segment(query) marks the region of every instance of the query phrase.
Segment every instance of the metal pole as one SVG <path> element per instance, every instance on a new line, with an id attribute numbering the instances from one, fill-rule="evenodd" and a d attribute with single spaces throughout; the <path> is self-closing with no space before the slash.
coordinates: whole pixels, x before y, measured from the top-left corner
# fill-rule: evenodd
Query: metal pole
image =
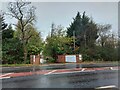
<path id="1" fill-rule="evenodd" d="M 73 35 L 74 41 L 74 52 L 75 50 L 75 31 L 73 31 Z"/>
<path id="2" fill-rule="evenodd" d="M 86 30 L 84 35 L 85 41 L 85 49 L 86 47 Z"/>

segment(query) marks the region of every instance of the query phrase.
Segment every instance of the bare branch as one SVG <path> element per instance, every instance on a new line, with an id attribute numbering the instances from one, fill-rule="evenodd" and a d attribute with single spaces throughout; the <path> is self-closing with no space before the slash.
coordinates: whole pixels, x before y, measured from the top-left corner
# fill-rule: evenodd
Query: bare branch
<path id="1" fill-rule="evenodd" d="M 27 49 L 26 46 L 26 45 L 28 41 L 32 36 L 32 33 L 30 36 L 29 32 L 30 34 L 30 30 L 31 29 L 27 28 L 27 25 L 31 24 L 35 19 L 35 11 L 34 13 L 35 9 L 35 8 L 31 6 L 30 7 L 30 2 L 23 2 L 22 0 L 20 1 L 14 2 L 10 2 L 8 8 L 8 9 L 10 12 L 10 14 L 7 14 L 13 17 L 18 20 L 18 24 L 14 26 L 16 26 L 19 30 L 20 28 L 21 34 L 21 39 L 23 44 L 24 52 L 25 54 Z M 26 53 L 24 56 L 24 60 L 26 57 Z"/>

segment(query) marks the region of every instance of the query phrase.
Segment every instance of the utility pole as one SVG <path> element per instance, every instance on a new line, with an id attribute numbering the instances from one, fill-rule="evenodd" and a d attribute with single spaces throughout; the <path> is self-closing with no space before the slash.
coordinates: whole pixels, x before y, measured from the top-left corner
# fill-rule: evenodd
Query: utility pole
<path id="1" fill-rule="evenodd" d="M 75 50 L 75 31 L 73 31 L 73 35 L 74 41 L 74 52 Z"/>
<path id="2" fill-rule="evenodd" d="M 86 30 L 84 35 L 85 43 L 85 49 L 86 47 Z"/>

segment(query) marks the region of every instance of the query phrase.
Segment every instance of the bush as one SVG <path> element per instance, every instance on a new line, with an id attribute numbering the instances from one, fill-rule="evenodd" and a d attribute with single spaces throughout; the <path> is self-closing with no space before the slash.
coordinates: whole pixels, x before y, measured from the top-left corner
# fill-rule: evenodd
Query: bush
<path id="1" fill-rule="evenodd" d="M 47 63 L 55 63 L 56 61 L 54 58 L 50 57 L 48 58 L 46 58 Z"/>

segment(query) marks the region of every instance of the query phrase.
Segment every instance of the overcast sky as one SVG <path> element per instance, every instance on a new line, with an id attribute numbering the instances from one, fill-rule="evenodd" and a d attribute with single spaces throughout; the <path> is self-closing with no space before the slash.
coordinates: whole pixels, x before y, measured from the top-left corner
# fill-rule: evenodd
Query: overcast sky
<path id="1" fill-rule="evenodd" d="M 112 26 L 112 31 L 115 33 L 119 33 L 117 32 L 118 28 L 118 3 L 116 2 L 73 2 L 75 3 L 71 2 L 33 2 L 35 3 L 31 3 L 36 7 L 36 21 L 37 19 L 36 25 L 37 29 L 42 32 L 42 37 L 45 38 L 47 36 L 51 29 L 51 23 L 53 22 L 57 25 L 61 25 L 65 28 L 69 26 L 73 19 L 76 15 L 78 11 L 82 14 L 85 11 L 88 16 L 93 18 L 94 21 L 99 24 L 111 24 Z M 6 17 L 6 22 L 9 23 L 15 22 L 12 18 Z M 2 6 L 2 10 L 7 11 L 7 3 L 3 3 Z"/>

